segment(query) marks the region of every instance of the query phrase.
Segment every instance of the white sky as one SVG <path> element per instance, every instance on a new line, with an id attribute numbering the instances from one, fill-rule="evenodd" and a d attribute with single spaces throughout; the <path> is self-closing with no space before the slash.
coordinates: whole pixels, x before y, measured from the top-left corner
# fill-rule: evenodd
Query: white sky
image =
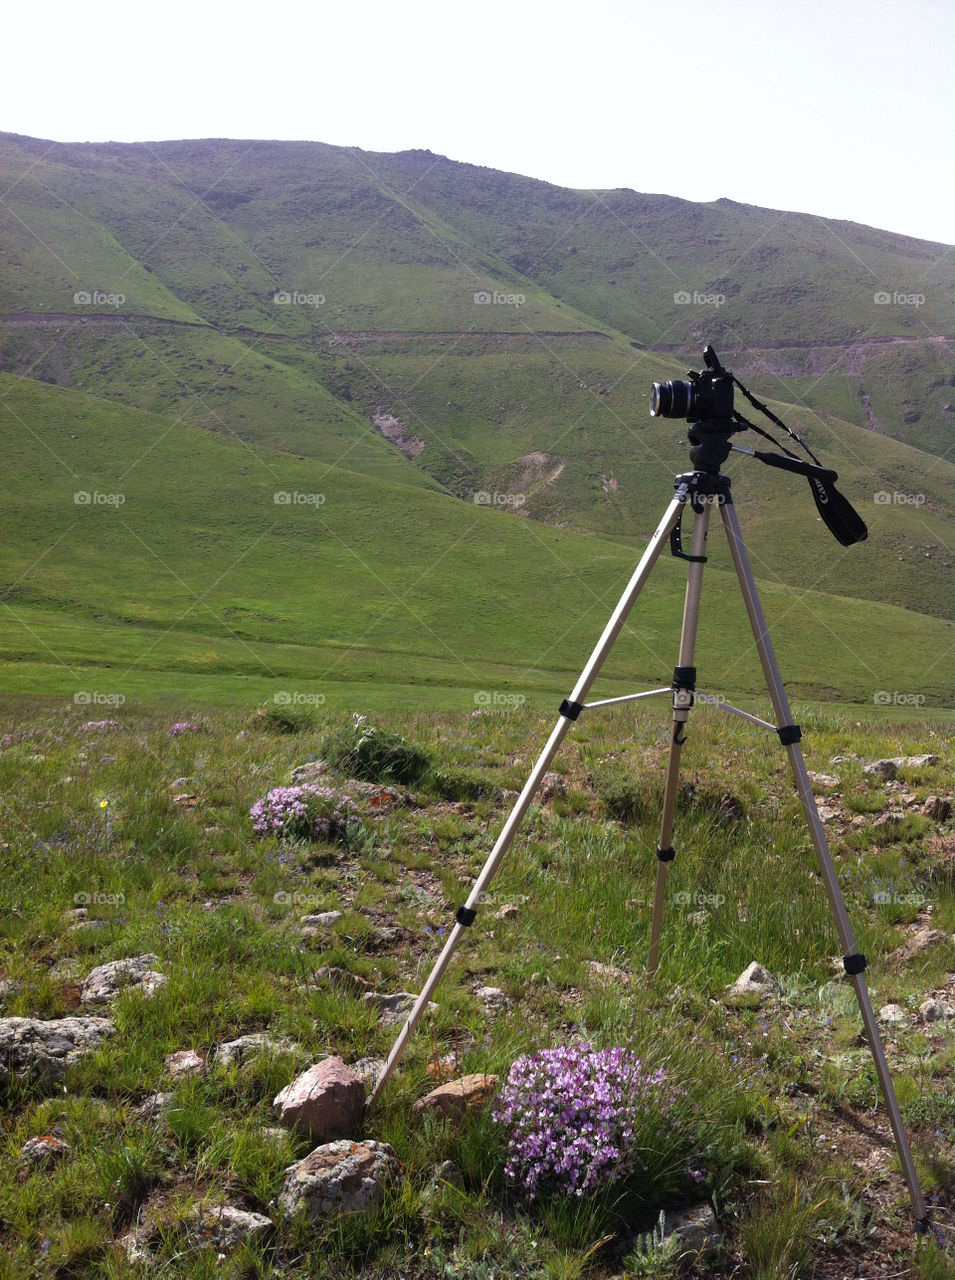
<path id="1" fill-rule="evenodd" d="M 162 5 L 54 0 L 48 4 L 11 6 L 3 21 L 7 55 L 0 76 L 0 129 L 63 141 L 142 140 L 207 137 L 306 139 L 383 151 L 417 148 L 574 187 L 625 187 L 706 201 L 725 196 L 744 202 L 847 219 L 955 244 L 955 168 L 952 145 L 955 110 L 955 0 L 550 0 L 484 0 L 467 6 L 451 0 L 346 0 L 260 4 L 167 0 Z"/>

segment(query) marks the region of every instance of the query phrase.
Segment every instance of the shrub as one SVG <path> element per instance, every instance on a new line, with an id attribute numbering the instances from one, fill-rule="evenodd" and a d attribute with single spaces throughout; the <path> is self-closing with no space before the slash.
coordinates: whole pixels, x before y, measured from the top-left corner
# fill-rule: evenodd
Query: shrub
<path id="1" fill-rule="evenodd" d="M 311 705 L 293 704 L 272 704 L 258 709 L 253 717 L 254 726 L 268 731 L 286 734 L 295 734 L 307 731 L 315 726 L 315 712 Z"/>
<path id="2" fill-rule="evenodd" d="M 408 784 L 418 781 L 430 770 L 430 759 L 426 752 L 410 743 L 395 733 L 369 724 L 366 717 L 356 715 L 352 725 L 344 727 L 330 735 L 323 744 L 323 756 L 331 766 L 359 780 Z"/>
<path id="3" fill-rule="evenodd" d="M 449 768 L 434 772 L 431 785 L 436 793 L 443 799 L 453 801 L 471 801 L 486 797 L 497 798 L 500 794 L 499 789 L 488 781 L 487 777 L 478 771 L 459 768 Z"/>
<path id="4" fill-rule="evenodd" d="M 640 1060 L 624 1047 L 597 1051 L 582 1043 L 543 1051 L 514 1061 L 494 1111 L 494 1118 L 509 1127 L 505 1165 L 506 1177 L 520 1183 L 532 1198 L 545 1189 L 579 1196 L 615 1182 L 644 1166 L 637 1155 L 641 1118 L 648 1108 L 665 1111 L 672 1101 L 661 1088 L 664 1071 L 643 1073 Z"/>
<path id="5" fill-rule="evenodd" d="M 284 839 L 333 840 L 344 838 L 348 833 L 349 826 L 360 822 L 358 807 L 348 796 L 333 789 L 310 784 L 272 788 L 264 799 L 258 801 L 249 809 L 255 833 L 262 836 L 274 835 Z"/>

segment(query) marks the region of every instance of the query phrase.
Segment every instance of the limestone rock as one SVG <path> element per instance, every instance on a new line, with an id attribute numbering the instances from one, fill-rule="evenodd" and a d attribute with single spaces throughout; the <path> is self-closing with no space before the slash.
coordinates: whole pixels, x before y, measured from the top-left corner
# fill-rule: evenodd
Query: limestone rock
<path id="1" fill-rule="evenodd" d="M 291 772 L 291 785 L 297 785 L 319 783 L 329 772 L 329 768 L 325 760 L 316 760 L 303 763 L 293 768 Z"/>
<path id="2" fill-rule="evenodd" d="M 669 1211 L 664 1217 L 664 1236 L 676 1235 L 678 1242 L 678 1257 L 691 1256 L 693 1260 L 704 1260 L 717 1252 L 722 1243 L 722 1236 L 717 1225 L 712 1207 L 707 1203 Z"/>
<path id="3" fill-rule="evenodd" d="M 927 1023 L 942 1021 L 947 1021 L 955 1017 L 955 1006 L 947 1001 L 937 999 L 930 997 L 923 1001 L 919 1008 L 919 1014 L 923 1021 Z"/>
<path id="4" fill-rule="evenodd" d="M 371 816 L 388 813 L 400 807 L 414 807 L 417 803 L 414 795 L 401 786 L 388 785 L 358 780 L 348 780 L 343 789 Z"/>
<path id="5" fill-rule="evenodd" d="M 285 1040 L 277 1041 L 264 1032 L 247 1033 L 229 1042 L 220 1043 L 216 1048 L 215 1059 L 217 1064 L 227 1066 L 241 1063 L 247 1058 L 256 1054 L 281 1052 L 298 1048 L 292 1042 Z"/>
<path id="6" fill-rule="evenodd" d="M 948 820 L 952 812 L 952 803 L 947 798 L 931 795 L 924 801 L 921 812 L 935 821 L 943 822 Z"/>
<path id="7" fill-rule="evenodd" d="M 587 968 L 596 978 L 608 984 L 621 986 L 629 984 L 630 978 L 626 972 L 617 966 L 589 959 L 585 964 Z"/>
<path id="8" fill-rule="evenodd" d="M 101 1004 L 110 1002 L 122 991 L 129 988 L 137 988 L 150 995 L 165 985 L 168 980 L 165 975 L 150 968 L 159 961 L 156 955 L 148 953 L 138 956 L 111 962 L 96 967 L 88 974 L 81 991 L 81 1002 L 89 1004 Z"/>
<path id="9" fill-rule="evenodd" d="M 164 1059 L 164 1068 L 167 1075 L 174 1079 L 203 1074 L 205 1070 L 205 1061 L 202 1055 L 193 1049 L 169 1053 Z"/>
<path id="10" fill-rule="evenodd" d="M 479 1108 L 485 1105 L 496 1092 L 499 1078 L 494 1074 L 474 1073 L 441 1085 L 414 1103 L 411 1114 L 419 1116 L 431 1112 L 444 1119 L 464 1114 L 465 1110 Z"/>
<path id="11" fill-rule="evenodd" d="M 778 993 L 781 988 L 776 978 L 758 962 L 753 961 L 728 990 L 731 995 L 744 995 L 753 994 L 766 995 Z"/>
<path id="12" fill-rule="evenodd" d="M 380 1022 L 383 1027 L 394 1026 L 402 1024 L 411 1010 L 417 998 L 414 994 L 405 992 L 387 994 L 370 992 L 363 996 L 363 1003 L 371 1005 L 381 1010 L 380 1017 Z M 434 1010 L 439 1006 L 429 1001 L 428 1010 Z"/>
<path id="13" fill-rule="evenodd" d="M 286 1169 L 278 1202 L 283 1212 L 291 1216 L 302 1210 L 311 1224 L 316 1225 L 332 1214 L 373 1211 L 381 1205 L 387 1183 L 399 1175 L 400 1165 L 390 1145 L 373 1141 L 354 1142 L 341 1140 L 319 1146 L 307 1156 Z"/>
<path id="14" fill-rule="evenodd" d="M 904 768 L 908 767 L 915 768 L 934 767 L 938 765 L 940 761 L 940 756 L 929 753 L 910 756 L 896 757 L 891 760 L 898 768 Z"/>
<path id="15" fill-rule="evenodd" d="M 828 792 L 839 789 L 840 782 L 837 777 L 828 774 L 809 771 L 808 776 L 813 786 L 813 788 L 823 792 Z"/>
<path id="16" fill-rule="evenodd" d="M 142 1120 L 163 1120 L 172 1102 L 173 1094 L 168 1092 L 156 1092 L 147 1096 L 144 1101 L 131 1108 L 131 1114 L 136 1118 Z"/>
<path id="17" fill-rule="evenodd" d="M 898 771 L 898 765 L 896 761 L 891 759 L 884 759 L 872 762 L 863 766 L 863 776 L 878 779 L 882 781 L 889 781 L 894 780 Z"/>
<path id="18" fill-rule="evenodd" d="M 331 910 L 323 912 L 309 914 L 301 917 L 301 925 L 324 928 L 329 927 L 342 918 L 343 912 L 336 910 Z"/>
<path id="19" fill-rule="evenodd" d="M 946 934 L 941 930 L 922 925 L 895 951 L 890 958 L 901 963 L 906 963 L 930 947 L 946 941 Z"/>
<path id="20" fill-rule="evenodd" d="M 476 990 L 475 995 L 489 1010 L 501 1010 L 506 1008 L 510 1002 L 504 990 L 493 986 L 482 986 Z"/>
<path id="21" fill-rule="evenodd" d="M 315 971 L 307 985 L 313 987 L 330 986 L 355 996 L 359 996 L 365 993 L 370 985 L 367 980 L 340 967 L 330 966 L 324 966 Z"/>
<path id="22" fill-rule="evenodd" d="M 559 797 L 567 797 L 567 783 L 559 773 L 551 771 L 544 774 L 539 787 L 538 797 L 543 802 L 548 802 Z"/>
<path id="23" fill-rule="evenodd" d="M 494 914 L 494 918 L 503 921 L 517 918 L 519 915 L 519 909 L 515 904 L 507 903 L 501 906 Z"/>
<path id="24" fill-rule="evenodd" d="M 889 1003 L 880 1008 L 878 1017 L 884 1024 L 906 1027 L 910 1024 L 905 1010 L 897 1004 Z"/>
<path id="25" fill-rule="evenodd" d="M 0 1081 L 6 1080 L 10 1072 L 18 1076 L 34 1072 L 57 1081 L 68 1065 L 99 1045 L 115 1031 L 114 1023 L 104 1017 L 71 1017 L 49 1020 L 21 1017 L 0 1018 Z"/>
<path id="26" fill-rule="evenodd" d="M 50 1165 L 70 1150 L 70 1145 L 54 1136 L 44 1135 L 29 1139 L 22 1147 L 20 1153 L 20 1160 L 37 1167 Z"/>
<path id="27" fill-rule="evenodd" d="M 351 1064 L 351 1070 L 365 1085 L 369 1091 L 374 1088 L 380 1075 L 386 1064 L 386 1060 L 372 1057 L 364 1057 Z"/>
<path id="28" fill-rule="evenodd" d="M 243 1244 L 258 1241 L 272 1230 L 272 1221 L 263 1215 L 243 1210 L 231 1205 L 196 1208 L 186 1220 L 186 1236 L 190 1243 L 199 1248 L 212 1246 L 225 1254 Z"/>
<path id="29" fill-rule="evenodd" d="M 320 1142 L 348 1135 L 360 1121 L 365 1103 L 366 1089 L 364 1082 L 336 1055 L 310 1067 L 287 1086 L 275 1098 L 272 1105 L 278 1110 L 280 1123 L 289 1128 L 298 1128 Z"/>

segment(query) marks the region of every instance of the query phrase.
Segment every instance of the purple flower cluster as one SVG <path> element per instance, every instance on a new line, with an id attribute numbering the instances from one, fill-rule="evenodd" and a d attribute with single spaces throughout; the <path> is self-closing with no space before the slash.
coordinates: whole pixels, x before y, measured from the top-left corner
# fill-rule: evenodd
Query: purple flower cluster
<path id="1" fill-rule="evenodd" d="M 168 732 L 168 736 L 172 737 L 176 737 L 186 733 L 198 731 L 199 726 L 193 722 L 187 721 L 173 723 Z"/>
<path id="2" fill-rule="evenodd" d="M 671 1105 L 658 1087 L 665 1076 L 662 1069 L 645 1074 L 639 1058 L 626 1048 L 594 1050 L 587 1043 L 546 1050 L 515 1060 L 495 1107 L 494 1118 L 509 1127 L 505 1166 L 506 1177 L 521 1183 L 532 1199 L 545 1186 L 577 1197 L 644 1167 L 636 1154 L 638 1122 L 650 1105 L 656 1113 Z"/>
<path id="3" fill-rule="evenodd" d="M 359 817 L 358 807 L 350 797 L 333 789 L 312 784 L 272 788 L 264 799 L 257 801 L 250 809 L 254 832 L 262 836 L 274 835 L 281 838 L 320 839 L 333 840 L 345 834 L 348 825 Z"/>

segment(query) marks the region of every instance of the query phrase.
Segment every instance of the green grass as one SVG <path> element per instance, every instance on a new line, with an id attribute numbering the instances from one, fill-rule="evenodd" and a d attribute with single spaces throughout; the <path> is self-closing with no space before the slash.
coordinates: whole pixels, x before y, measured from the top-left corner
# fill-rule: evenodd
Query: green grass
<path id="1" fill-rule="evenodd" d="M 533 714 L 392 713 L 373 722 L 427 749 L 437 770 L 483 777 L 490 798 L 447 802 L 426 778 L 416 807 L 371 820 L 367 840 L 339 851 L 253 839 L 248 806 L 322 747 L 323 726 L 288 733 L 262 715 L 189 706 L 111 709 L 116 728 L 85 729 L 88 712 L 8 699 L 2 707 L 3 866 L 13 895 L 0 923 L 0 973 L 19 985 L 3 1001 L 3 1015 L 59 1017 L 75 1009 L 77 984 L 96 963 L 151 951 L 170 982 L 149 1000 L 129 991 L 112 1004 L 116 1035 L 66 1074 L 65 1092 L 24 1081 L 8 1088 L 2 1102 L 0 1237 L 21 1275 L 122 1274 L 115 1242 L 142 1214 L 159 1229 L 153 1243 L 166 1275 L 205 1276 L 209 1258 L 184 1248 L 180 1220 L 193 1204 L 227 1200 L 274 1216 L 276 1235 L 255 1255 L 233 1254 L 226 1274 L 466 1276 L 501 1272 L 525 1277 L 655 1274 L 628 1252 L 628 1232 L 650 1232 L 661 1206 L 704 1197 L 716 1204 L 727 1252 L 756 1276 L 790 1276 L 848 1252 L 875 1258 L 908 1236 L 909 1211 L 901 1178 L 891 1172 L 876 1196 L 858 1161 L 856 1124 L 886 1128 L 852 998 L 828 963 L 839 945 L 782 757 L 750 729 L 700 708 L 690 727 L 658 978 L 650 985 L 644 975 L 664 751 L 649 710 L 596 713 L 579 721 L 557 761 L 574 800 L 533 807 L 407 1056 L 362 1131 L 395 1147 L 404 1173 L 381 1210 L 367 1219 L 336 1219 L 314 1234 L 271 1213 L 285 1167 L 311 1149 L 306 1137 L 265 1138 L 272 1096 L 306 1064 L 328 1054 L 384 1056 L 393 1036 L 349 990 L 305 985 L 322 964 L 346 968 L 382 990 L 417 989 L 507 810 L 494 796 L 522 779 L 550 721 Z M 456 1124 L 413 1122 L 410 1104 L 429 1088 L 428 1058 L 450 1053 L 461 1071 L 505 1072 L 520 1052 L 577 1038 L 602 1046 L 627 1044 L 684 1091 L 668 1127 L 650 1126 L 643 1140 L 644 1173 L 613 1194 L 570 1205 L 549 1197 L 528 1205 L 502 1175 L 503 1135 L 485 1111 Z M 910 913 L 872 897 L 872 885 L 920 886 L 936 927 L 955 931 L 955 890 L 935 825 L 891 846 L 849 830 L 832 841 L 876 1006 L 891 1000 L 912 1006 L 945 978 L 951 951 L 903 969 L 890 959 Z M 949 1211 L 950 1032 L 888 1034 L 901 1107 L 943 1230 Z M 831 756 L 937 753 L 942 760 L 905 780 L 918 793 L 946 793 L 954 761 L 950 723 L 852 719 L 828 712 L 803 715 L 808 767 L 838 774 L 846 798 L 858 788 L 858 764 L 831 765 Z M 265 1028 L 279 1049 L 174 1085 L 163 1079 L 163 1055 L 189 1046 L 207 1054 L 217 1042 Z M 773 1005 L 724 1002 L 724 988 L 755 957 L 780 978 L 784 995 Z M 50 1171 L 18 1172 L 18 1150 L 30 1135 L 60 1134 L 72 1149 Z M 300 942 L 297 916 L 334 907 L 345 914 L 324 939 Z M 133 1107 L 160 1087 L 173 1093 L 165 1120 L 137 1119 Z M 643 802 L 613 820 L 604 806 L 626 775 Z M 505 988 L 509 1008 L 490 1015 L 472 993 L 486 982 Z M 903 1257 L 933 1272 L 952 1263 L 944 1244 L 933 1253 L 912 1247 Z M 66 915 L 79 896 L 104 925 L 75 933 Z M 428 1191 L 433 1168 L 450 1159 L 461 1183 Z M 589 968 L 592 959 L 623 968 L 631 980 L 607 982 Z M 200 729 L 172 739 L 167 728 L 188 713 Z M 382 924 L 399 926 L 399 941 L 381 946 L 376 939 Z M 184 787 L 197 798 L 191 809 L 171 800 Z M 517 905 L 516 915 L 492 919 L 503 902 Z"/>

